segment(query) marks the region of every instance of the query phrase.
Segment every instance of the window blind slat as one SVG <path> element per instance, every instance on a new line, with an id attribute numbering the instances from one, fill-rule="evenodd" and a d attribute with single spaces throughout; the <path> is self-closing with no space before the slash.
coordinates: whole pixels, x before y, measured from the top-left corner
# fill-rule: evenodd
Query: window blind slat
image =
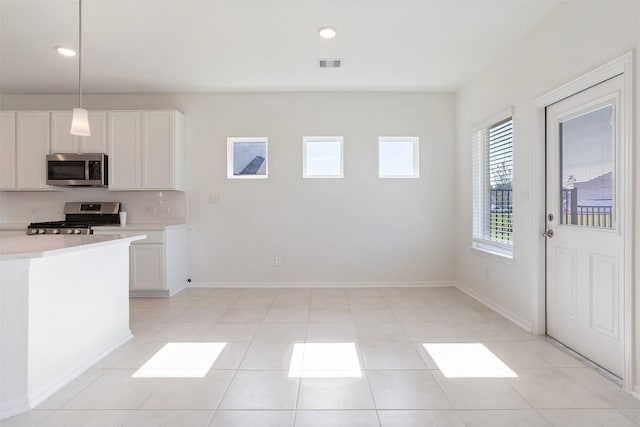
<path id="1" fill-rule="evenodd" d="M 512 246 L 512 232 L 513 228 L 512 215 L 513 142 L 513 119 L 509 117 L 477 132 L 472 137 L 473 215 L 473 240 L 480 243 L 484 246 L 493 245 L 503 250 Z"/>

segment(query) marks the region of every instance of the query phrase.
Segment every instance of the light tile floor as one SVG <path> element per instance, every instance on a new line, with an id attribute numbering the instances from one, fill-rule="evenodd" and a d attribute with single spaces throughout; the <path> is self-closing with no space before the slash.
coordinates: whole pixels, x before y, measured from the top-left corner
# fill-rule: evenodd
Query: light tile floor
<path id="1" fill-rule="evenodd" d="M 552 345 L 546 338 L 532 336 L 454 288 L 388 288 L 356 289 L 189 289 L 170 299 L 131 299 L 131 329 L 136 337 L 32 411 L 0 422 L 1 426 L 209 426 L 224 427 L 297 426 L 400 427 L 425 426 L 617 426 L 640 426 L 640 402 L 622 391 L 620 387 Z M 226 346 L 205 378 L 132 378 L 132 374 L 168 342 L 226 342 Z M 518 375 L 514 378 L 446 378 L 421 345 L 435 342 L 481 342 Z M 355 343 L 363 373 L 361 378 L 298 378 L 287 375 L 294 344 L 301 343 Z"/>

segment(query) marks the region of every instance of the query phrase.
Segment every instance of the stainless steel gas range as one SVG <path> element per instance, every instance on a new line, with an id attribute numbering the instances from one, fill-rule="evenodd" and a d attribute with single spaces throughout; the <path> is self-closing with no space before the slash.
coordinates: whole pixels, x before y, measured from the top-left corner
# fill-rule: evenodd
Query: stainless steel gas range
<path id="1" fill-rule="evenodd" d="M 67 202 L 64 207 L 65 221 L 36 222 L 29 225 L 27 229 L 27 235 L 60 234 L 93 234 L 92 230 L 92 226 L 99 225 L 117 225 L 120 223 L 119 218 L 120 206 L 120 202 Z"/>

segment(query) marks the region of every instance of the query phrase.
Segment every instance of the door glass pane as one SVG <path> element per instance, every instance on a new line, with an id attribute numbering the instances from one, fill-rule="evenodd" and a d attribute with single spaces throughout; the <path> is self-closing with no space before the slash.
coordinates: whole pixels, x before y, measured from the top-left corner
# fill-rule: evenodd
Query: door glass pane
<path id="1" fill-rule="evenodd" d="M 613 228 L 615 215 L 614 206 L 614 171 L 615 143 L 614 114 L 613 104 L 603 107 L 560 123 L 561 187 L 561 224 L 603 228 Z"/>

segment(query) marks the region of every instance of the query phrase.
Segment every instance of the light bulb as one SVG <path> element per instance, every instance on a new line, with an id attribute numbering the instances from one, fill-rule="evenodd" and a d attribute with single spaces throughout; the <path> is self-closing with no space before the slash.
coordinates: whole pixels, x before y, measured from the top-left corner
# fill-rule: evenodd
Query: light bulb
<path id="1" fill-rule="evenodd" d="M 73 57 L 77 55 L 76 51 L 72 49 L 64 47 L 56 47 L 56 51 L 60 54 L 66 57 Z"/>
<path id="2" fill-rule="evenodd" d="M 337 33 L 335 28 L 330 26 L 323 26 L 318 29 L 318 33 L 322 38 L 329 39 L 335 37 Z"/>

